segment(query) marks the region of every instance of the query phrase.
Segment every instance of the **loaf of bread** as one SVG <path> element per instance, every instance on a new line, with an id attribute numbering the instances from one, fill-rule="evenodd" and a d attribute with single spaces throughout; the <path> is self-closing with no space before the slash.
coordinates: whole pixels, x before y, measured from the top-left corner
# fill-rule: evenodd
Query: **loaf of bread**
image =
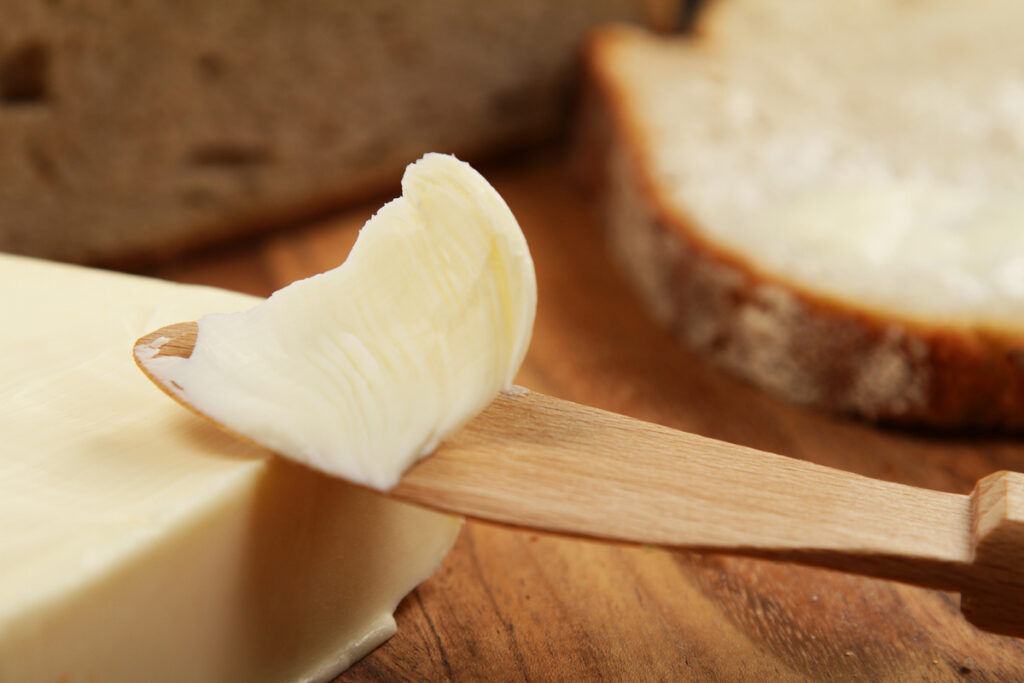
<path id="1" fill-rule="evenodd" d="M 607 20 L 671 23 L 679 0 L 545 0 L 320 2 L 316 0 L 274 3 L 255 0 L 111 3 L 104 0 L 6 2 L 0 20 L 0 250 L 67 260 L 119 264 L 152 259 L 264 226 L 302 218 L 397 182 L 405 165 L 428 151 L 454 152 L 470 159 L 552 136 L 561 124 L 582 39 L 588 29 Z"/>
<path id="2" fill-rule="evenodd" d="M 645 301 L 687 344 L 747 379 L 797 402 L 892 423 L 955 428 L 1020 430 L 1024 425 L 1024 44 L 1019 35 L 1024 5 L 1010 0 L 859 1 L 855 2 L 720 0 L 699 21 L 693 38 L 662 38 L 624 27 L 600 31 L 588 46 L 589 95 L 584 136 L 600 179 L 609 241 Z"/>

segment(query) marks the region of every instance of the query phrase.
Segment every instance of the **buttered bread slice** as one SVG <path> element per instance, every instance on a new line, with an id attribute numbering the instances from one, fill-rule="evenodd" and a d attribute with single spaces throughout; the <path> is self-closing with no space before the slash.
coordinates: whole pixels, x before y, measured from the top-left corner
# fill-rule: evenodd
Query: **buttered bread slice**
<path id="1" fill-rule="evenodd" d="M 599 155 L 610 243 L 652 310 L 689 344 L 742 376 L 795 401 L 890 422 L 953 427 L 1024 428 L 1024 49 L 1017 32 L 1024 10 L 1020 3 L 958 1 L 825 3 L 722 0 L 700 22 L 696 37 L 671 40 L 620 27 L 602 31 L 591 41 L 588 60 L 592 91 L 587 138 Z"/>

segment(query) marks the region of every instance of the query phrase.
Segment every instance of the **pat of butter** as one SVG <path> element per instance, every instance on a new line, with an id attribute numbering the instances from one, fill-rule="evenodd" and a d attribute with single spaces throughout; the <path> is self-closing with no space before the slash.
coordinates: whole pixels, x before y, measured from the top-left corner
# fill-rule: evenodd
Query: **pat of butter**
<path id="1" fill-rule="evenodd" d="M 238 310 L 252 306 L 256 299 L 231 293 L 0 255 L 0 407 L 0 682 L 101 681 L 284 681 L 329 679 L 396 631 L 391 612 L 404 595 L 436 569 L 460 529 L 458 519 L 400 504 L 292 464 L 226 436 L 161 395 L 133 364 L 130 352 L 134 339 L 163 325 L 193 319 L 210 310 Z"/>
<path id="2" fill-rule="evenodd" d="M 430 154 L 408 167 L 402 182 L 403 196 L 385 205 L 364 227 L 347 260 L 337 268 L 286 287 L 245 313 L 207 315 L 198 321 L 198 336 L 190 358 L 158 354 L 164 338 L 135 350 L 148 371 L 190 405 L 222 425 L 286 457 L 358 483 L 385 490 L 395 484 L 405 469 L 486 407 L 502 389 L 509 388 L 527 350 L 532 332 L 537 294 L 533 264 L 526 241 L 509 207 L 478 172 L 450 155 Z"/>

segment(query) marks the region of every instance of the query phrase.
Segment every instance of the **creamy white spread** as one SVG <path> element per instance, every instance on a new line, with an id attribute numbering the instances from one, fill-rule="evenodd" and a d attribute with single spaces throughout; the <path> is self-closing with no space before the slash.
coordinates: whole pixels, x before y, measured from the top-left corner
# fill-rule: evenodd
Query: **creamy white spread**
<path id="1" fill-rule="evenodd" d="M 963 2 L 903 3 L 789 3 L 785 13 L 768 0 L 715 4 L 721 15 L 702 50 L 685 41 L 632 39 L 608 61 L 639 133 L 636 137 L 659 193 L 701 239 L 725 249 L 761 274 L 853 307 L 926 323 L 1019 332 L 1024 326 L 1024 78 L 1012 65 L 1021 63 L 1019 31 L 1020 3 L 1002 2 L 981 11 Z M 824 33 L 815 28 L 828 23 L 836 29 Z M 744 37 L 721 35 L 739 29 Z"/>
<path id="2" fill-rule="evenodd" d="M 381 490 L 393 486 L 407 468 L 478 413 L 503 389 L 510 386 L 529 345 L 536 304 L 536 284 L 532 261 L 523 235 L 508 206 L 479 173 L 452 156 L 430 154 L 408 167 L 402 182 L 403 196 L 388 203 L 364 226 L 348 259 L 338 268 L 289 285 L 247 312 L 202 317 L 192 357 L 157 356 L 161 342 L 137 349 L 138 358 L 159 381 L 176 389 L 183 400 L 227 428 L 285 456 L 331 474 Z"/>
<path id="3" fill-rule="evenodd" d="M 241 294 L 0 254 L 0 290 L 33 295 L 0 297 L 0 435 L 0 682 L 46 681 L 126 683 L 329 681 L 396 631 L 392 614 L 401 599 L 437 568 L 459 531 L 459 520 L 400 503 L 294 465 L 221 433 L 162 397 L 135 366 L 126 350 L 147 331 L 214 310 L 244 310 L 260 300 Z"/>

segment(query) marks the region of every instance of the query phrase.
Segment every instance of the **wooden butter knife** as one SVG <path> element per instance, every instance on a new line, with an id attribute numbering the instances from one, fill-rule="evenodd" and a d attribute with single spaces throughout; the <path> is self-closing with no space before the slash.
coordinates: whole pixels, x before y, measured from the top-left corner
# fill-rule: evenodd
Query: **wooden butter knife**
<path id="1" fill-rule="evenodd" d="M 430 456 L 413 466 L 387 495 L 400 500 L 473 518 L 568 535 L 758 557 L 824 567 L 961 593 L 961 609 L 971 623 L 990 631 L 1024 638 L 1024 474 L 997 472 L 980 480 L 970 495 L 952 494 L 887 482 L 684 432 L 521 389 L 505 393 Z M 162 328 L 136 341 L 136 347 L 167 337 L 159 355 L 190 356 L 196 342 L 197 324 L 183 323 Z M 158 380 L 140 360 L 140 368 L 171 397 L 199 413 Z"/>

